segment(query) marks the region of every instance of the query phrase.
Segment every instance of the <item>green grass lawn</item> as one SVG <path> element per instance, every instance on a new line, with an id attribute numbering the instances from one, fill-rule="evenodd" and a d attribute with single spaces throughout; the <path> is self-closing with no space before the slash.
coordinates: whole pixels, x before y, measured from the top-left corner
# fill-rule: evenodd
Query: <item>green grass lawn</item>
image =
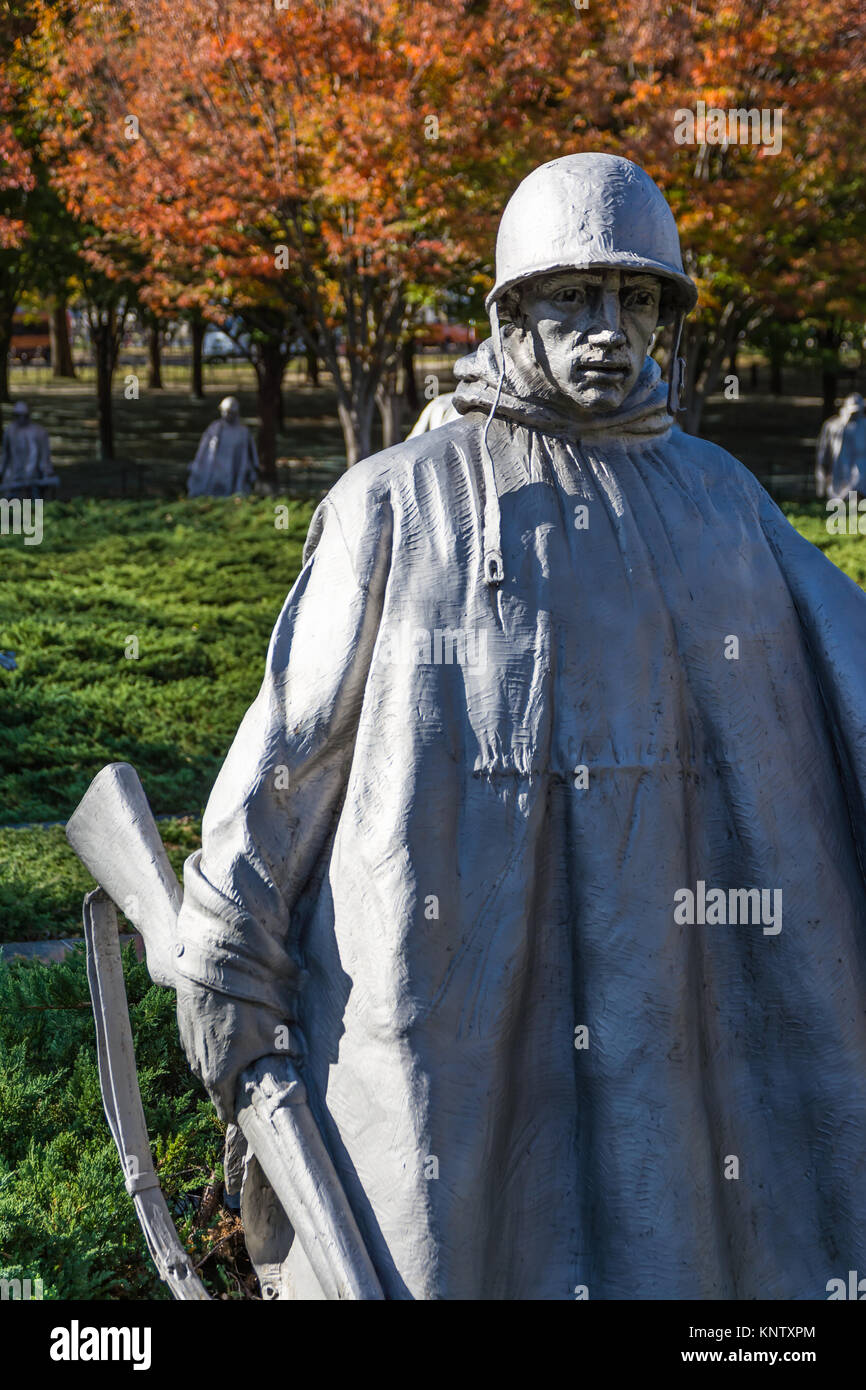
<path id="1" fill-rule="evenodd" d="M 0 733 L 0 825 L 67 819 L 94 774 L 108 761 L 129 760 L 138 768 L 155 814 L 198 815 L 236 728 L 261 682 L 269 633 L 297 571 L 313 503 L 289 502 L 288 530 L 275 527 L 277 501 L 262 499 L 193 499 L 173 503 L 118 501 L 46 502 L 43 544 L 27 547 L 14 535 L 0 537 L 0 649 L 14 651 L 18 670 L 0 672 L 4 716 Z"/>
<path id="2" fill-rule="evenodd" d="M 45 1299 L 141 1299 L 170 1297 L 150 1261 L 104 1115 L 98 1079 L 93 1020 L 81 950 L 62 963 L 0 962 L 0 1278 L 41 1280 Z M 224 1132 L 206 1095 L 189 1070 L 178 1039 L 172 991 L 151 985 L 146 969 L 126 947 L 124 967 L 138 1070 L 148 1128 L 163 1190 L 182 1238 L 194 1259 L 204 1261 L 201 1273 L 214 1295 L 242 1296 L 237 1271 L 245 1266 L 238 1223 L 217 1204 L 212 1211 L 196 1199 L 220 1181 Z"/>
<path id="3" fill-rule="evenodd" d="M 104 762 L 124 758 L 137 765 L 156 814 L 182 813 L 159 826 L 176 872 L 199 842 L 200 810 L 235 731 L 260 682 L 270 630 L 298 569 L 313 503 L 291 502 L 287 529 L 275 528 L 277 498 L 181 502 L 79 501 L 46 505 L 44 544 L 26 548 L 16 536 L 0 538 L 0 650 L 16 652 L 17 671 L 0 670 L 4 715 L 0 732 L 0 942 L 74 935 L 81 931 L 81 901 L 92 880 L 66 845 L 62 827 L 10 828 L 17 821 L 64 821 Z M 58 966 L 0 959 L 0 1278 L 42 1279 L 45 1298 L 146 1298 L 167 1296 L 149 1260 L 103 1114 L 96 1066 L 94 1027 L 81 954 Z M 217 1202 L 210 1213 L 199 1199 L 219 1181 L 223 1131 L 180 1051 L 172 992 L 151 985 L 145 970 L 127 950 L 125 964 L 139 1074 L 160 1178 L 182 1234 L 213 1293 L 239 1297 L 248 1274 L 238 1224 Z M 127 656 L 130 636 L 138 637 L 138 659 Z"/>
<path id="4" fill-rule="evenodd" d="M 805 538 L 824 552 L 833 563 L 855 581 L 862 588 L 866 589 L 866 535 L 829 534 L 826 525 L 828 515 L 824 502 L 815 502 L 799 506 L 782 504 L 782 509 L 789 520 Z"/>
<path id="5" fill-rule="evenodd" d="M 0 946 L 4 942 L 51 940 L 81 934 L 81 906 L 83 897 L 94 885 L 89 873 L 69 848 L 62 826 L 21 829 L 1 828 L 0 836 Z M 183 862 L 200 844 L 201 817 L 173 818 L 159 822 L 159 829 L 175 872 L 181 880 Z"/>

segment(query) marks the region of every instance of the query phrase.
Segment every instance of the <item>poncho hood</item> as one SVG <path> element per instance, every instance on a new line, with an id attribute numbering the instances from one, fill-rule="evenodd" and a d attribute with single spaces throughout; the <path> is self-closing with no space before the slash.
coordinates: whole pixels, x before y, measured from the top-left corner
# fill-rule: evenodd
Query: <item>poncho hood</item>
<path id="1" fill-rule="evenodd" d="M 475 353 L 458 361 L 454 371 L 459 383 L 451 404 L 461 414 L 477 410 L 488 413 L 482 436 L 482 466 L 484 478 L 483 531 L 483 568 L 487 584 L 498 585 L 505 579 L 501 546 L 500 485 L 487 441 L 488 429 L 495 416 L 576 444 L 656 439 L 667 435 L 674 422 L 667 408 L 668 392 L 657 363 L 647 356 L 635 385 L 618 410 L 587 421 L 564 409 L 554 386 L 538 364 L 527 337 L 516 331 L 513 324 L 502 324 L 495 339 L 486 340 Z"/>
<path id="2" fill-rule="evenodd" d="M 505 328 L 503 336 L 504 375 L 495 415 L 574 442 L 612 438 L 646 438 L 664 436 L 675 422 L 667 409 L 667 388 L 656 360 L 647 357 L 637 380 L 628 396 L 617 411 L 597 417 L 588 423 L 564 412 L 554 399 L 554 388 L 539 366 L 525 349 L 519 337 Z M 475 410 L 490 411 L 496 400 L 503 365 L 497 355 L 493 339 L 487 339 L 474 353 L 459 360 L 454 369 L 458 383 L 453 405 L 462 414 Z"/>

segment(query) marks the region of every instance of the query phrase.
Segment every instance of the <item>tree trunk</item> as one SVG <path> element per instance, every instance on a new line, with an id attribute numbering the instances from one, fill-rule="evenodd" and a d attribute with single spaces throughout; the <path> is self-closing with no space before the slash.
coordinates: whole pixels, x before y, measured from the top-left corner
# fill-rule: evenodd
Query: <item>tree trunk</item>
<path id="1" fill-rule="evenodd" d="M 319 362 L 317 353 L 307 346 L 305 351 L 306 363 L 306 376 L 307 384 L 317 387 L 320 385 Z"/>
<path id="2" fill-rule="evenodd" d="M 5 402 L 10 401 L 9 384 L 9 354 L 11 346 L 12 330 L 12 319 L 8 323 L 0 321 L 0 401 Z"/>
<path id="3" fill-rule="evenodd" d="M 402 413 L 402 401 L 395 388 L 394 378 L 381 382 L 376 394 L 376 402 L 382 425 L 382 448 L 387 449 L 402 439 L 401 419 Z"/>
<path id="4" fill-rule="evenodd" d="M 193 318 L 190 323 L 192 353 L 191 372 L 191 394 L 194 399 L 204 399 L 203 374 L 203 345 L 206 325 L 203 319 Z"/>
<path id="5" fill-rule="evenodd" d="M 750 369 L 750 386 L 753 391 L 757 391 L 759 386 L 758 368 L 757 361 L 752 361 Z"/>
<path id="6" fill-rule="evenodd" d="M 404 341 L 401 350 L 401 362 L 404 374 L 404 390 L 407 403 L 413 419 L 420 413 L 421 405 L 415 373 L 415 339 L 411 337 Z"/>
<path id="7" fill-rule="evenodd" d="M 834 414 L 836 408 L 835 404 L 839 386 L 839 351 L 843 333 L 835 320 L 831 320 L 818 334 L 818 341 L 821 352 L 822 374 L 822 422 Z"/>
<path id="8" fill-rule="evenodd" d="M 55 301 L 51 311 L 50 323 L 52 376 L 57 379 L 63 378 L 74 379 L 76 376 L 68 328 L 67 306 L 65 300 L 60 299 Z"/>
<path id="9" fill-rule="evenodd" d="M 822 423 L 836 413 L 836 399 L 838 392 L 838 372 L 836 368 L 825 367 L 822 371 Z"/>
<path id="10" fill-rule="evenodd" d="M 7 286 L 0 295 L 0 401 L 6 402 L 10 401 L 9 384 L 9 356 L 13 334 L 15 299 L 15 293 Z"/>
<path id="11" fill-rule="evenodd" d="M 783 392 L 782 357 L 778 351 L 772 351 L 770 361 L 770 385 L 771 393 L 775 396 L 781 396 Z"/>
<path id="12" fill-rule="evenodd" d="M 688 394 L 682 427 L 685 432 L 697 435 L 706 399 L 716 390 L 722 371 L 723 364 L 730 354 L 736 341 L 737 319 L 733 301 L 729 301 L 725 306 L 714 329 L 714 340 L 705 345 L 700 370 L 689 377 L 691 388 Z"/>
<path id="13" fill-rule="evenodd" d="M 262 481 L 271 488 L 276 488 L 277 480 L 276 462 L 278 433 L 281 408 L 281 386 L 286 360 L 284 355 L 282 337 L 265 342 L 261 347 L 256 365 L 258 392 L 258 407 L 259 421 L 258 448 Z"/>
<path id="14" fill-rule="evenodd" d="M 110 322 L 94 325 L 93 330 L 96 361 L 97 395 L 99 422 L 100 458 L 104 462 L 113 462 L 115 456 L 113 418 L 112 383 L 115 355 L 114 350 L 112 326 Z"/>
<path id="15" fill-rule="evenodd" d="M 706 354 L 706 327 L 700 320 L 691 322 L 686 322 L 680 345 L 680 354 L 685 360 L 685 370 L 681 396 L 684 405 L 677 415 L 678 422 L 686 432 L 693 432 L 688 419 L 700 420 L 700 405 L 695 412 L 695 404 L 699 389 L 698 385 L 703 364 Z M 671 358 L 673 344 L 671 339 L 671 349 L 666 353 L 665 374 L 670 380 Z"/>
<path id="16" fill-rule="evenodd" d="M 158 320 L 151 323 L 148 330 L 149 348 L 149 366 L 148 385 L 149 389 L 163 389 L 163 383 L 161 371 L 161 328 Z"/>
<path id="17" fill-rule="evenodd" d="M 343 432 L 348 468 L 372 453 L 372 425 L 375 406 L 375 398 L 371 396 L 366 396 L 355 402 L 348 404 L 342 401 L 338 405 L 338 414 Z"/>

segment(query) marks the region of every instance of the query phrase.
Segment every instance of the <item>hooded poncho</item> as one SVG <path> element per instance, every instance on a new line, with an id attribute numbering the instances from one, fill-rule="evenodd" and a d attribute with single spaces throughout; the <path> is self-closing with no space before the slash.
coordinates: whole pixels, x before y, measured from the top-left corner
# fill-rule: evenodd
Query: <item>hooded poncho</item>
<path id="1" fill-rule="evenodd" d="M 820 433 L 816 453 L 816 490 L 818 497 L 844 499 L 850 492 L 866 485 L 866 419 L 862 398 L 857 394 L 846 399 L 838 414 L 825 421 Z"/>
<path id="2" fill-rule="evenodd" d="M 0 480 L 6 486 L 18 487 L 56 479 L 51 464 L 49 436 L 44 428 L 28 418 L 23 423 L 13 420 L 5 427 L 0 454 Z"/>
<path id="3" fill-rule="evenodd" d="M 824 1299 L 829 1281 L 866 1268 L 866 1069 L 864 852 L 866 595 L 794 531 L 752 475 L 723 450 L 671 428 L 657 367 L 649 361 L 619 414 L 582 433 L 521 375 L 506 374 L 487 434 L 496 498 L 486 496 L 482 436 L 500 378 L 488 344 L 462 366 L 457 421 L 352 467 L 314 514 L 303 567 L 274 629 L 262 691 L 244 719 L 206 809 L 202 852 L 186 864 L 179 1020 L 187 1050 L 227 1118 L 240 1070 L 273 1048 L 280 1024 L 296 1027 L 312 1103 L 388 1297 L 399 1299 Z M 282 1296 L 317 1297 L 313 1275 L 284 1222 Z M 484 582 L 484 529 L 497 511 L 504 581 Z"/>
<path id="4" fill-rule="evenodd" d="M 188 496 L 226 496 L 250 491 L 258 473 L 258 458 L 255 444 L 249 429 L 241 422 L 221 418 L 208 425 L 201 438 L 195 458 L 189 470 Z"/>

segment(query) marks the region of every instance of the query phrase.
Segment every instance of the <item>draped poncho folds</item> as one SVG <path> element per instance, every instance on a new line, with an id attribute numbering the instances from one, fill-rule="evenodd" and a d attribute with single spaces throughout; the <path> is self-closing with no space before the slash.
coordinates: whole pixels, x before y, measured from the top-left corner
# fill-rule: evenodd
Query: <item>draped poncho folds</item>
<path id="1" fill-rule="evenodd" d="M 202 852 L 186 863 L 179 1015 L 185 1046 L 225 1117 L 232 1117 L 237 1076 L 292 1026 L 313 1106 L 388 1297 L 399 1299 L 826 1299 L 828 1281 L 866 1272 L 866 1019 L 864 1015 L 866 710 L 866 595 L 792 528 L 751 474 L 724 450 L 672 429 L 657 368 L 649 360 L 622 411 L 584 432 L 509 376 L 487 434 L 501 523 L 504 582 L 485 583 L 483 430 L 498 378 L 489 344 L 462 366 L 458 421 L 360 463 L 341 479 L 314 514 L 301 572 L 274 627 L 262 689 L 240 728 L 206 809 Z M 317 1297 L 315 1281 L 288 1229 L 282 1296 Z"/>

